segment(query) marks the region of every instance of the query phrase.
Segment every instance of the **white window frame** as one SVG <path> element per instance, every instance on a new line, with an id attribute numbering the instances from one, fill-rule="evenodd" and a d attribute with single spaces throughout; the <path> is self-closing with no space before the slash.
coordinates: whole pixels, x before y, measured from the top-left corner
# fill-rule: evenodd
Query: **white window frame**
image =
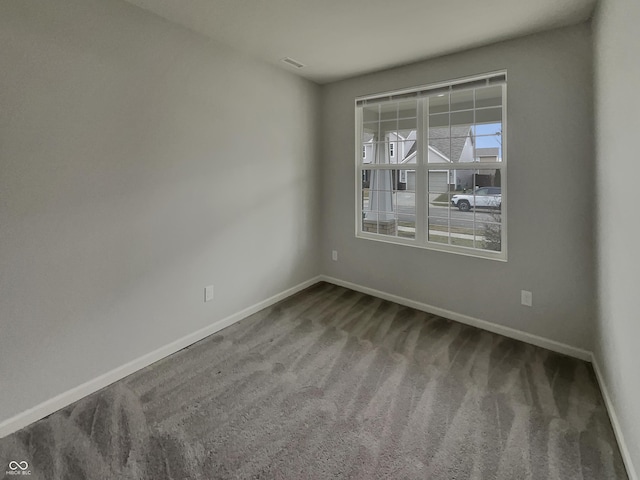
<path id="1" fill-rule="evenodd" d="M 358 238 L 476 257 L 507 262 L 507 209 L 508 205 L 507 186 L 507 96 L 506 71 L 500 71 L 397 91 L 385 92 L 378 94 L 355 98 L 355 130 L 356 152 L 360 152 L 362 141 L 362 103 L 372 99 L 377 103 L 382 103 L 381 99 L 387 97 L 392 101 L 400 97 L 415 94 L 419 97 L 417 104 L 417 152 L 415 164 L 406 164 L 396 163 L 388 164 L 364 163 L 361 156 L 356 155 L 355 210 L 355 233 Z M 452 171 L 461 169 L 482 170 L 500 170 L 501 180 L 501 252 L 478 248 L 452 245 L 429 241 L 427 231 L 428 220 L 427 216 L 428 202 L 418 200 L 428 197 L 428 170 Z M 428 144 L 428 112 L 425 106 L 428 97 L 436 97 L 438 93 L 457 86 L 456 91 L 465 87 L 461 84 L 469 83 L 469 89 L 478 88 L 481 81 L 487 81 L 487 86 L 502 85 L 502 157 L 500 162 L 444 163 L 427 163 L 425 148 Z M 416 179 L 416 227 L 415 238 L 407 238 L 363 231 L 362 180 L 363 170 L 415 170 Z M 488 83 L 497 76 L 503 76 L 504 83 Z"/>

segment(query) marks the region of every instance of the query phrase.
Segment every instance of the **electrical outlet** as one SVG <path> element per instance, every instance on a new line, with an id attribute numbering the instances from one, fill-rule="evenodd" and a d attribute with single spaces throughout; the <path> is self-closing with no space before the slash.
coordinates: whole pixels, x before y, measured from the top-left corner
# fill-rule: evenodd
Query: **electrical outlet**
<path id="1" fill-rule="evenodd" d="M 337 261 L 338 259 L 338 254 L 337 250 L 333 250 L 332 253 L 332 259 L 333 261 Z"/>
<path id="2" fill-rule="evenodd" d="M 532 305 L 532 292 L 523 290 L 521 292 L 521 303 L 522 305 L 531 307 Z"/>
<path id="3" fill-rule="evenodd" d="M 205 287 L 205 296 L 204 301 L 207 302 L 213 300 L 214 294 L 213 285 L 210 285 Z"/>

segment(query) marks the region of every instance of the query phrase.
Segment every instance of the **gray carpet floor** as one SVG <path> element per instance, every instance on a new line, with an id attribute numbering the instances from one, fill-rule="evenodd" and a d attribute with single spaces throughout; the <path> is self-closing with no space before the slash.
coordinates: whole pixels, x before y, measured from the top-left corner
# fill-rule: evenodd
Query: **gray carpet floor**
<path id="1" fill-rule="evenodd" d="M 9 461 L 29 461 L 32 479 L 324 479 L 332 478 L 377 479 L 627 479 L 624 467 L 592 368 L 588 363 L 330 284 L 320 283 L 146 368 L 0 441 L 0 477 Z M 6 475 L 6 479 L 25 478 Z"/>

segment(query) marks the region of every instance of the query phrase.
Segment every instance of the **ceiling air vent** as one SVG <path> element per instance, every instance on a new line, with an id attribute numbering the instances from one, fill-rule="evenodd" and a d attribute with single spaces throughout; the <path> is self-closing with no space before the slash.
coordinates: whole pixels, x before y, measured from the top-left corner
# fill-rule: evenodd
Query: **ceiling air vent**
<path id="1" fill-rule="evenodd" d="M 285 57 L 287 58 L 283 58 L 281 61 L 292 66 L 296 68 L 303 68 L 305 65 L 289 57 Z"/>

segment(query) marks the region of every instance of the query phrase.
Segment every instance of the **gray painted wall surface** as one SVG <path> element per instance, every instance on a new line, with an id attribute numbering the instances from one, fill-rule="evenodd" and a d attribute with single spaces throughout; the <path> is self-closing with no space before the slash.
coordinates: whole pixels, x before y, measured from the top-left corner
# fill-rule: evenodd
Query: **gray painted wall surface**
<path id="1" fill-rule="evenodd" d="M 123 2 L 108 0 L 2 0 L 0 7 L 0 275 L 0 421 L 179 338 L 317 275 L 318 199 L 316 145 L 319 120 L 317 112 L 318 87 L 281 70 L 259 63 Z M 215 284 L 215 302 L 203 303 L 203 286 Z"/>
<path id="2" fill-rule="evenodd" d="M 597 154 L 598 219 L 597 226 L 599 317 L 595 338 L 595 355 L 601 367 L 636 473 L 640 473 L 640 409 L 638 402 L 640 395 L 640 351 L 637 346 L 640 336 L 640 313 L 638 291 L 640 268 L 640 256 L 638 252 L 640 225 L 638 210 L 638 185 L 637 178 L 638 156 L 637 141 L 640 130 L 640 95 L 638 89 L 640 82 L 640 64 L 638 60 L 640 5 L 636 0 L 602 0 L 594 20 L 595 66 L 596 150 Z M 625 177 L 622 172 L 631 173 Z"/>
<path id="3" fill-rule="evenodd" d="M 577 347 L 591 349 L 593 325 L 595 321 L 593 215 L 594 162 L 592 135 L 592 54 L 590 27 L 583 24 L 403 67 L 322 86 L 323 141 L 322 145 L 323 203 L 323 230 L 322 272 L 334 277 L 542 336 Z M 509 261 L 505 263 L 354 238 L 354 98 L 363 95 L 426 84 L 498 70 L 508 69 L 508 247 Z M 520 289 L 533 291 L 534 306 L 529 308 L 520 305 Z M 339 263 L 331 260 L 331 249 L 339 250 Z"/>

